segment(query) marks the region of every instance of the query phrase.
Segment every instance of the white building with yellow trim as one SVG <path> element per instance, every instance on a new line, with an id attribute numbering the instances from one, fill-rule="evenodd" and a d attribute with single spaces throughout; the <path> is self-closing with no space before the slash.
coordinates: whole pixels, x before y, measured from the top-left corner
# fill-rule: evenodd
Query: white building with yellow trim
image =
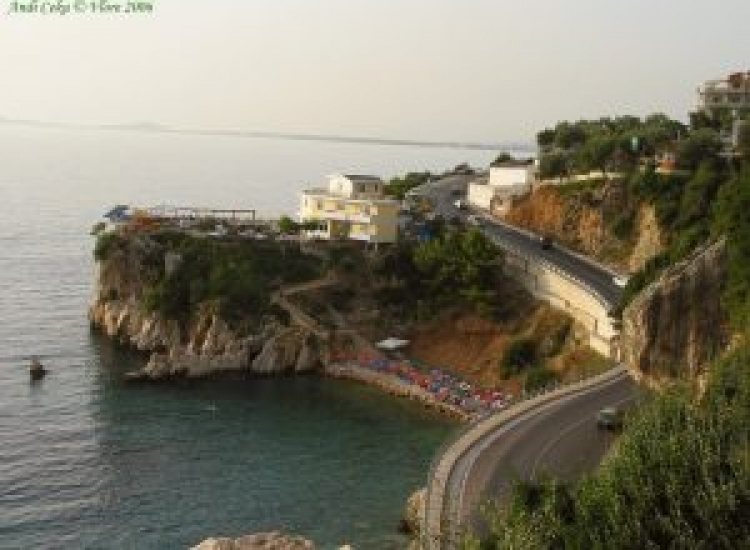
<path id="1" fill-rule="evenodd" d="M 384 184 L 380 177 L 357 175 L 329 175 L 327 188 L 306 190 L 301 193 L 300 222 L 318 221 L 320 225 L 318 229 L 306 232 L 308 237 L 327 239 L 349 239 L 375 243 L 394 243 L 397 239 L 399 202 L 385 197 Z"/>

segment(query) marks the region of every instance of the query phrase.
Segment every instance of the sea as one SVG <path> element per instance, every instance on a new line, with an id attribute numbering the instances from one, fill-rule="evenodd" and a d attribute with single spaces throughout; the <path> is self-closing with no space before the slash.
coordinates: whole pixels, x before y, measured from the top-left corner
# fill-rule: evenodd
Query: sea
<path id="1" fill-rule="evenodd" d="M 0 549 L 185 549 L 211 536 L 237 536 L 276 529 L 305 536 L 325 550 L 347 543 L 361 550 L 402 548 L 406 540 L 395 531 L 409 494 L 424 484 L 432 455 L 457 427 L 455 422 L 408 402 L 354 383 L 311 376 L 257 379 L 216 379 L 133 386 L 123 382 L 123 373 L 144 364 L 145 358 L 90 331 L 87 315 L 94 279 L 92 226 L 115 204 L 197 206 L 256 209 L 260 215 L 296 214 L 300 189 L 322 184 L 327 174 L 342 172 L 392 176 L 415 170 L 441 172 L 463 162 L 480 167 L 489 164 L 495 152 L 460 149 L 197 135 L 0 123 Z M 29 382 L 29 357 L 38 355 L 51 374 L 38 383 Z"/>

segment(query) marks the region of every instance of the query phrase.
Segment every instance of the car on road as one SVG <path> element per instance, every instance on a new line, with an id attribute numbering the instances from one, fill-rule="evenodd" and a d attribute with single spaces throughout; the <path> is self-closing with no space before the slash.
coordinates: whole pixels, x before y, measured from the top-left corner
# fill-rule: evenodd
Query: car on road
<path id="1" fill-rule="evenodd" d="M 467 223 L 474 226 L 479 227 L 483 225 L 484 221 L 481 217 L 474 214 L 472 214 L 467 217 Z"/>
<path id="2" fill-rule="evenodd" d="M 467 204 L 465 200 L 463 199 L 456 199 L 453 204 L 456 208 L 460 210 L 463 210 L 467 208 Z"/>
<path id="3" fill-rule="evenodd" d="M 541 248 L 547 250 L 551 249 L 553 245 L 553 240 L 552 236 L 548 234 L 543 234 L 545 235 L 540 236 L 539 241 Z"/>
<path id="4" fill-rule="evenodd" d="M 596 426 L 601 430 L 616 431 L 622 428 L 623 420 L 623 414 L 621 410 L 616 407 L 605 407 L 596 413 Z"/>
<path id="5" fill-rule="evenodd" d="M 625 276 L 621 276 L 617 275 L 619 276 L 613 276 L 613 282 L 619 287 L 624 287 L 628 284 L 629 277 Z"/>

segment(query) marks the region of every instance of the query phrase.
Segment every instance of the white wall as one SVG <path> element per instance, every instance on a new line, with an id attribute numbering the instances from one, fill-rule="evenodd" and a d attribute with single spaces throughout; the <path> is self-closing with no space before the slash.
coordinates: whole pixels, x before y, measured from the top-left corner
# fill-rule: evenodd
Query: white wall
<path id="1" fill-rule="evenodd" d="M 383 182 L 375 180 L 360 181 L 356 182 L 351 180 L 344 175 L 329 175 L 328 189 L 330 193 L 345 197 L 354 197 L 358 195 L 378 196 L 383 194 Z"/>
<path id="2" fill-rule="evenodd" d="M 528 166 L 510 167 L 490 167 L 490 174 L 489 185 L 498 187 L 515 186 L 521 185 L 530 186 L 534 180 L 535 168 L 532 164 Z"/>
<path id="3" fill-rule="evenodd" d="M 506 272 L 520 282 L 535 296 L 566 312 L 583 326 L 589 332 L 589 346 L 606 357 L 613 357 L 616 352 L 614 345 L 618 335 L 608 314 L 607 307 L 584 287 L 548 266 L 508 251 L 506 258 Z"/>
<path id="4" fill-rule="evenodd" d="M 489 209 L 497 189 L 489 185 L 476 183 L 470 183 L 468 187 L 467 199 L 470 205 L 485 209 Z"/>
<path id="5" fill-rule="evenodd" d="M 353 192 L 353 184 L 351 180 L 342 175 L 333 175 L 329 177 L 328 188 L 330 192 L 336 195 L 348 197 L 352 196 Z"/>
<path id="6" fill-rule="evenodd" d="M 490 209 L 493 198 L 498 197 L 505 199 L 512 197 L 517 197 L 528 193 L 531 189 L 530 185 L 524 184 L 509 185 L 501 187 L 478 183 L 470 183 L 468 188 L 467 199 L 470 205 L 489 210 Z"/>

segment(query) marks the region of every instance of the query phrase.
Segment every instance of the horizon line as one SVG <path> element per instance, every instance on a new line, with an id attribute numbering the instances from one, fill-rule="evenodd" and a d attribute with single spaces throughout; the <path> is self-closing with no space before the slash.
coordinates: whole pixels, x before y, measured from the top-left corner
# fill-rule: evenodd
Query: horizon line
<path id="1" fill-rule="evenodd" d="M 531 152 L 535 149 L 532 143 L 511 142 L 497 143 L 474 141 L 462 141 L 432 140 L 342 135 L 250 130 L 230 130 L 181 128 L 155 123 L 109 124 L 83 124 L 64 122 L 43 121 L 28 119 L 13 119 L 0 116 L 0 124 L 95 130 L 120 130 L 133 132 L 228 137 L 326 142 L 337 143 L 354 143 L 368 145 L 407 146 L 433 148 L 496 151 L 518 151 Z"/>

